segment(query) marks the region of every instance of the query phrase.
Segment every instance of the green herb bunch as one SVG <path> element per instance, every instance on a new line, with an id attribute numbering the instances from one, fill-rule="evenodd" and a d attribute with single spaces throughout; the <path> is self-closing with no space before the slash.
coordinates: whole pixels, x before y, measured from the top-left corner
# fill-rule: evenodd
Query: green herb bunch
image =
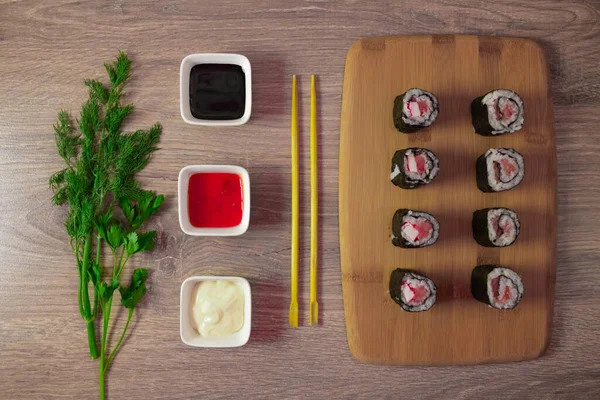
<path id="1" fill-rule="evenodd" d="M 146 166 L 160 138 L 161 126 L 157 122 L 148 130 L 138 130 L 132 133 L 122 133 L 121 128 L 123 122 L 132 112 L 133 104 L 120 105 L 124 86 L 130 76 L 131 63 L 126 54 L 120 51 L 114 62 L 105 66 L 110 82 L 108 87 L 97 80 L 85 80 L 85 84 L 89 89 L 89 98 L 82 106 L 76 129 L 67 111 L 60 111 L 54 130 L 58 152 L 66 164 L 65 168 L 51 176 L 49 183 L 54 193 L 52 200 L 55 205 L 69 205 L 65 225 L 76 260 L 79 278 L 78 295 L 79 311 L 87 326 L 89 350 L 92 359 L 100 358 L 100 399 L 105 397 L 105 375 L 125 336 L 135 308 L 146 292 L 147 269 L 134 269 L 129 287 L 121 285 L 121 274 L 129 259 L 135 254 L 153 248 L 156 231 L 144 232 L 140 230 L 145 222 L 156 212 L 164 201 L 164 197 L 142 189 L 140 184 L 135 178 L 135 174 Z M 121 296 L 121 304 L 128 310 L 128 317 L 122 333 L 112 352 L 108 353 L 107 343 L 113 295 L 118 288 Z M 100 309 L 102 316 L 100 352 L 97 347 L 94 324 Z M 112 273 L 102 258 L 103 241 L 107 245 L 112 256 Z M 94 292 L 91 296 L 90 283 Z"/>

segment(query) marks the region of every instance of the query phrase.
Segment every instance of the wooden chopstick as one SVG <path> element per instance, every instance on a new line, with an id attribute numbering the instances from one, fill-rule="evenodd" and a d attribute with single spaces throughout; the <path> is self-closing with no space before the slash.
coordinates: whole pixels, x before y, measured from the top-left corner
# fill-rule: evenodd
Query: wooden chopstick
<path id="1" fill-rule="evenodd" d="M 310 313 L 309 322 L 310 326 L 318 324 L 317 280 L 318 250 L 318 242 L 317 238 L 318 224 L 318 190 L 317 167 L 317 132 L 316 99 L 315 75 L 311 75 L 310 121 L 310 165 L 311 199 L 311 226 L 310 271 Z"/>
<path id="2" fill-rule="evenodd" d="M 296 76 L 292 76 L 292 104 L 291 127 L 291 148 L 292 170 L 292 217 L 291 272 L 291 299 L 289 311 L 289 323 L 290 327 L 298 327 L 298 239 L 299 213 L 298 162 L 298 118 L 297 99 Z"/>

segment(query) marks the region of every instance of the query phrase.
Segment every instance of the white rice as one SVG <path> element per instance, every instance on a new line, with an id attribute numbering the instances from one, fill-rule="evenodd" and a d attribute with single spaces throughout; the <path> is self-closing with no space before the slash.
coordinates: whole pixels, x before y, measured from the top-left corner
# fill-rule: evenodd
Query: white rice
<path id="1" fill-rule="evenodd" d="M 516 239 L 520 230 L 520 223 L 515 212 L 509 209 L 502 208 L 489 209 L 487 216 L 488 232 L 489 240 L 496 246 L 500 247 L 507 246 L 513 243 Z M 504 232 L 498 237 L 496 230 L 493 223 L 493 218 L 498 218 L 498 224 L 502 226 L 503 219 L 506 218 L 512 220 L 514 224 L 514 228 L 510 234 Z"/>
<path id="2" fill-rule="evenodd" d="M 524 174 L 524 163 L 522 155 L 513 149 L 503 148 L 496 149 L 489 149 L 485 154 L 488 183 L 493 190 L 497 192 L 510 189 L 518 185 L 522 181 Z M 494 166 L 494 162 L 499 162 L 504 158 L 508 158 L 516 162 L 518 169 L 516 176 L 507 182 L 503 182 L 502 180 L 496 180 L 496 174 Z"/>
<path id="3" fill-rule="evenodd" d="M 488 112 L 488 122 L 493 129 L 491 133 L 495 135 L 514 132 L 522 128 L 524 121 L 524 105 L 522 99 L 513 91 L 502 89 L 489 92 L 485 95 L 482 100 L 483 105 L 487 106 Z M 518 112 L 517 116 L 506 122 L 496 119 L 496 112 L 495 108 L 497 103 L 501 104 L 511 100 L 517 104 Z"/>
<path id="4" fill-rule="evenodd" d="M 522 297 L 524 290 L 523 284 L 520 276 L 515 272 L 507 268 L 498 267 L 490 272 L 487 277 L 487 292 L 490 306 L 497 309 L 512 309 L 519 303 Z M 513 294 L 510 300 L 505 303 L 501 303 L 496 300 L 493 289 L 492 281 L 500 275 L 499 289 L 499 293 L 503 293 L 507 286 L 511 288 L 511 294 Z"/>
<path id="5" fill-rule="evenodd" d="M 432 93 L 415 88 L 413 88 L 406 92 L 403 98 L 403 114 L 402 119 L 405 124 L 411 125 L 424 126 L 422 127 L 430 126 L 436 119 L 439 112 L 439 105 L 437 98 Z M 409 100 L 414 97 L 421 101 L 425 101 L 427 103 L 428 107 L 427 111 L 422 115 L 411 115 L 417 110 L 411 110 L 409 107 Z"/>

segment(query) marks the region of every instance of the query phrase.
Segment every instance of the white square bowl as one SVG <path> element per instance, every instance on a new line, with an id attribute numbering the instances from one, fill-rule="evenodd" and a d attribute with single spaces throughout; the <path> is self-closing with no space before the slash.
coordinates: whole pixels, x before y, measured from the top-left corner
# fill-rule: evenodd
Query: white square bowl
<path id="1" fill-rule="evenodd" d="M 186 56 L 182 61 L 180 68 L 180 109 L 183 120 L 188 124 L 210 126 L 236 126 L 245 124 L 249 119 L 251 114 L 252 96 L 252 80 L 250 63 L 247 57 L 239 54 L 213 53 L 201 53 Z M 189 83 L 192 67 L 199 64 L 224 64 L 239 65 L 242 69 L 245 75 L 245 108 L 244 113 L 241 118 L 230 120 L 208 120 L 195 118 L 192 114 L 190 109 L 189 92 Z"/>
<path id="2" fill-rule="evenodd" d="M 183 232 L 189 235 L 196 236 L 237 236 L 246 232 L 249 226 L 250 214 L 250 179 L 247 170 L 242 167 L 227 165 L 194 165 L 185 167 L 179 172 L 178 183 L 178 209 L 180 226 Z M 203 228 L 195 227 L 190 223 L 188 209 L 188 192 L 189 180 L 192 175 L 198 173 L 231 173 L 239 175 L 242 179 L 243 205 L 242 219 L 239 225 L 227 228 Z"/>
<path id="3" fill-rule="evenodd" d="M 251 290 L 249 282 L 245 278 L 237 277 L 199 276 L 194 276 L 186 279 L 181 285 L 180 298 L 180 337 L 185 344 L 196 347 L 222 348 L 231 347 L 239 347 L 245 345 L 249 340 L 251 329 Z M 213 337 L 203 337 L 192 327 L 190 308 L 192 300 L 192 295 L 195 285 L 204 281 L 214 281 L 217 280 L 224 280 L 232 282 L 239 285 L 242 289 L 244 294 L 244 322 L 242 327 L 239 331 L 227 336 Z"/>

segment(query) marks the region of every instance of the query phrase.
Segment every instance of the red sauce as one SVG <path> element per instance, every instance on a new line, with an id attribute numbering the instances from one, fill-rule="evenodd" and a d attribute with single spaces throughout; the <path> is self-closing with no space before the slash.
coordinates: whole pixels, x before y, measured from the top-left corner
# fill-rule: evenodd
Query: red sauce
<path id="1" fill-rule="evenodd" d="M 192 226 L 200 228 L 225 228 L 237 226 L 241 223 L 243 212 L 243 193 L 242 180 L 239 175 L 231 173 L 197 173 L 190 177 L 188 189 L 188 209 L 189 219 Z"/>

